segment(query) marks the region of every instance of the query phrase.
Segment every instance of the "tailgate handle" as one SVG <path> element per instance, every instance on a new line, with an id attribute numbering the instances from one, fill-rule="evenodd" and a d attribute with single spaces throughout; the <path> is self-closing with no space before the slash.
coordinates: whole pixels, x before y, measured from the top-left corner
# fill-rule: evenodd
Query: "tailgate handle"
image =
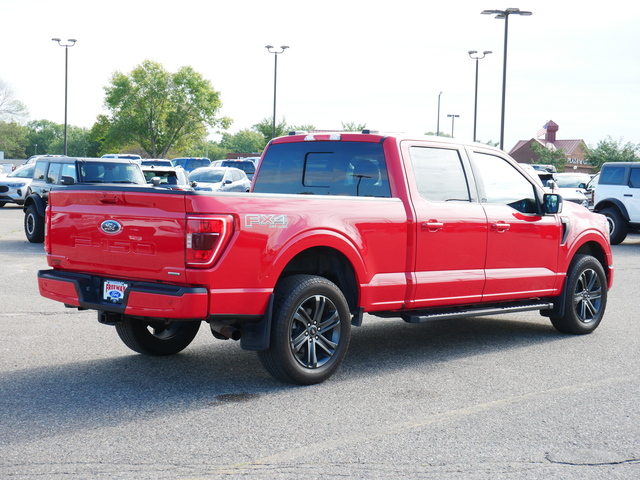
<path id="1" fill-rule="evenodd" d="M 103 192 L 100 194 L 102 198 L 99 199 L 100 202 L 104 204 L 114 204 L 118 203 L 118 196 L 113 194 L 109 195 Z"/>

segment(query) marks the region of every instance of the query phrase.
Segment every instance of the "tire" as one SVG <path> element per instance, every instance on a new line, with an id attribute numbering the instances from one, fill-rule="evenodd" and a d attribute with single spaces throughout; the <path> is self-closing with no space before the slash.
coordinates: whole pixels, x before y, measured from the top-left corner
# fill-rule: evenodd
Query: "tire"
<path id="1" fill-rule="evenodd" d="M 295 275 L 285 279 L 276 286 L 269 349 L 258 352 L 260 360 L 269 373 L 279 380 L 293 384 L 308 385 L 320 383 L 332 376 L 340 365 L 346 353 L 350 337 L 350 314 L 347 302 L 343 294 L 335 284 L 323 277 L 308 275 Z"/>
<path id="2" fill-rule="evenodd" d="M 124 317 L 124 321 L 116 323 L 116 330 L 120 338 L 129 348 L 138 353 L 153 356 L 166 356 L 175 354 L 186 348 L 194 339 L 200 327 L 201 321 L 193 321 L 181 322 L 177 321 L 165 323 L 161 321 L 153 322 L 128 317 Z"/>
<path id="3" fill-rule="evenodd" d="M 44 232 L 45 228 L 44 223 L 44 218 L 39 215 L 35 205 L 30 205 L 25 212 L 24 223 L 24 228 L 26 236 L 29 242 L 34 243 L 42 243 L 44 240 Z"/>
<path id="4" fill-rule="evenodd" d="M 628 225 L 625 219 L 617 208 L 606 208 L 599 212 L 606 217 L 609 225 L 609 238 L 612 245 L 620 244 L 626 238 L 628 231 Z"/>
<path id="5" fill-rule="evenodd" d="M 577 334 L 587 334 L 592 332 L 597 328 L 601 321 L 605 311 L 607 300 L 607 279 L 602 265 L 593 257 L 589 255 L 576 255 L 572 261 L 568 271 L 563 292 L 565 303 L 565 310 L 563 316 L 551 319 L 553 326 L 562 333 Z"/>

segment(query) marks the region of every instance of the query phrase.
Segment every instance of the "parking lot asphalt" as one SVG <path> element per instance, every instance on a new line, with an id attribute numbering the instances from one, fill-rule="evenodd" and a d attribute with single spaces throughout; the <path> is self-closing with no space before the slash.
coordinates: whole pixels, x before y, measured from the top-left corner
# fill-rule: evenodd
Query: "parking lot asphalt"
<path id="1" fill-rule="evenodd" d="M 236 342 L 215 340 L 204 324 L 193 344 L 180 354 L 166 358 L 144 357 L 127 349 L 111 327 L 98 324 L 95 312 L 79 312 L 38 296 L 36 271 L 47 267 L 42 245 L 27 243 L 22 230 L 22 210 L 15 205 L 0 209 L 0 261 L 3 265 L 0 286 L 0 478 L 15 479 L 373 479 L 640 479 L 640 347 L 638 297 L 640 278 L 640 235 L 631 235 L 620 245 L 614 246 L 615 280 L 604 321 L 592 335 L 581 336 L 557 334 L 547 319 L 533 312 L 411 325 L 396 319 L 380 319 L 367 315 L 361 328 L 354 328 L 348 354 L 338 373 L 324 384 L 298 388 L 277 382 L 264 371 L 254 352 L 242 351 Z"/>

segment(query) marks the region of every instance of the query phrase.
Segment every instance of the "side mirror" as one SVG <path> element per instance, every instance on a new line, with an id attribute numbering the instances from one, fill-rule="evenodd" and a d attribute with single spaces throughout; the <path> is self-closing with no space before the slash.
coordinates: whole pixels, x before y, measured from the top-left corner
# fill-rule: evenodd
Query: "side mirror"
<path id="1" fill-rule="evenodd" d="M 545 193 L 543 198 L 544 208 L 544 214 L 558 214 L 562 212 L 562 197 L 557 194 L 553 194 Z"/>
<path id="2" fill-rule="evenodd" d="M 557 185 L 555 181 L 553 180 L 549 180 L 547 183 L 546 187 L 552 190 L 552 191 L 556 189 L 557 187 Z"/>
<path id="3" fill-rule="evenodd" d="M 69 176 L 62 176 L 61 179 L 61 184 L 64 185 L 71 185 L 75 184 L 75 180 L 73 177 Z"/>
<path id="4" fill-rule="evenodd" d="M 151 178 L 151 182 L 154 187 L 158 187 L 159 186 L 161 182 L 161 178 L 156 176 Z"/>

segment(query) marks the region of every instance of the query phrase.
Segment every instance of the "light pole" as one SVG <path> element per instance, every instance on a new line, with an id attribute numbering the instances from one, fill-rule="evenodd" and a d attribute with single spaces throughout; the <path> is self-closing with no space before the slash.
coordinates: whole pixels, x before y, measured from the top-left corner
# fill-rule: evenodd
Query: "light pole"
<path id="1" fill-rule="evenodd" d="M 439 132 L 440 116 L 440 98 L 443 92 L 441 91 L 438 96 L 438 108 L 437 125 L 436 136 L 439 136 Z"/>
<path id="2" fill-rule="evenodd" d="M 277 81 L 277 61 L 278 55 L 283 53 L 285 49 L 289 48 L 289 46 L 282 45 L 279 51 L 274 49 L 274 47 L 270 45 L 265 46 L 269 52 L 274 54 L 274 84 L 273 107 L 272 132 L 272 138 L 275 138 L 276 134 L 276 103 Z"/>
<path id="3" fill-rule="evenodd" d="M 476 140 L 477 114 L 478 88 L 478 68 L 479 60 L 485 58 L 486 55 L 493 53 L 490 51 L 483 51 L 481 55 L 476 51 L 468 51 L 470 57 L 476 61 L 475 78 L 475 89 L 474 112 L 473 142 L 477 141 Z"/>
<path id="4" fill-rule="evenodd" d="M 504 149 L 504 136 L 505 114 L 506 81 L 507 50 L 508 28 L 508 19 L 511 14 L 526 16 L 532 15 L 532 12 L 528 11 L 521 11 L 517 8 L 509 8 L 505 10 L 485 10 L 480 13 L 483 14 L 495 14 L 497 19 L 505 19 L 504 49 L 503 68 L 502 102 L 501 117 L 500 148 L 500 149 Z"/>
<path id="5" fill-rule="evenodd" d="M 61 46 L 65 48 L 65 97 L 64 120 L 64 155 L 67 156 L 67 110 L 68 88 L 68 49 L 76 43 L 77 39 L 68 39 L 67 42 L 69 43 L 62 43 L 61 38 L 52 38 L 52 41 L 56 42 Z"/>
<path id="6" fill-rule="evenodd" d="M 453 114 L 448 114 L 447 117 L 451 117 L 452 119 L 452 132 L 451 137 L 454 138 L 454 124 L 455 118 L 457 118 L 461 115 Z"/>

